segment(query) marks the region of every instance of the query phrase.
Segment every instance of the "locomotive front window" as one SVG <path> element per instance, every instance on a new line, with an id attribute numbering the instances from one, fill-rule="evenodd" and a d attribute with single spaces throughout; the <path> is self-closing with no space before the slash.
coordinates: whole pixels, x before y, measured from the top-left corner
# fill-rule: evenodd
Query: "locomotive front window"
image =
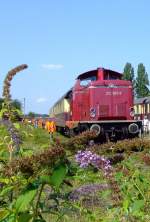
<path id="1" fill-rule="evenodd" d="M 121 79 L 121 76 L 116 73 L 115 74 L 111 72 L 105 72 L 104 79 L 105 80 L 114 80 Z"/>
<path id="2" fill-rule="evenodd" d="M 117 76 L 111 75 L 105 75 L 105 78 L 103 79 L 108 80 L 112 80 L 121 79 Z"/>
<path id="3" fill-rule="evenodd" d="M 80 81 L 80 85 L 83 86 L 87 86 L 90 82 L 98 80 L 97 79 L 97 77 L 95 76 L 91 76 L 84 79 L 81 79 Z"/>

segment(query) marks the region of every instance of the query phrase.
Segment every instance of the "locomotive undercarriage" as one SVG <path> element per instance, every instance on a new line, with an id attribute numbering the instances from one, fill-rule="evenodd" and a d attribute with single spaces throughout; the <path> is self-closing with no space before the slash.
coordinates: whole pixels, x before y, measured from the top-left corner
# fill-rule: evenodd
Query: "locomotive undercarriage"
<path id="1" fill-rule="evenodd" d="M 90 121 L 86 122 L 82 121 L 84 122 L 79 122 L 78 127 L 72 129 L 66 128 L 65 127 L 65 131 L 64 131 L 67 136 L 74 136 L 78 134 L 87 130 L 95 131 L 97 135 L 97 140 L 102 141 L 115 141 L 123 139 L 127 139 L 137 137 L 141 135 L 143 131 L 142 126 L 142 122 L 140 121 L 97 121 L 92 122 Z"/>

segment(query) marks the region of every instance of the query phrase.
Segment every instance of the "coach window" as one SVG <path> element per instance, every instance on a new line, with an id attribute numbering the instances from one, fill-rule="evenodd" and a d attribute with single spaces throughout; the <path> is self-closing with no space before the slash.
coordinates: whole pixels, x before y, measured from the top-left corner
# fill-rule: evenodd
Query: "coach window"
<path id="1" fill-rule="evenodd" d="M 136 105 L 137 109 L 137 114 L 139 114 L 139 105 Z"/>

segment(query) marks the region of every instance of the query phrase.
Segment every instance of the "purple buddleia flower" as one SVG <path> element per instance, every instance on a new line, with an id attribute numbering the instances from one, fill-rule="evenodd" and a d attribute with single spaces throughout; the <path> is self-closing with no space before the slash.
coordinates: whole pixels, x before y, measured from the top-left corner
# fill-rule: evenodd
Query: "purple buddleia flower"
<path id="1" fill-rule="evenodd" d="M 87 184 L 89 185 L 84 185 L 72 191 L 69 196 L 69 199 L 73 201 L 79 200 L 82 197 L 86 197 L 91 195 L 92 193 L 92 195 L 97 192 L 100 191 L 108 189 L 110 187 L 106 184 Z"/>
<path id="2" fill-rule="evenodd" d="M 0 122 L 2 123 L 2 124 L 6 126 L 10 136 L 13 142 L 13 147 L 15 147 L 17 153 L 19 151 L 19 147 L 22 142 L 21 139 L 21 137 L 18 131 L 14 126 L 12 122 L 8 120 L 4 120 Z"/>
<path id="3" fill-rule="evenodd" d="M 78 151 L 78 152 L 75 156 L 76 161 L 80 166 L 82 168 L 86 168 L 90 165 L 91 165 L 98 169 L 102 169 L 103 170 L 105 175 L 106 175 L 111 172 L 112 168 L 110 164 L 110 161 L 106 159 L 105 158 L 91 152 L 92 151 L 86 150 L 84 151 Z"/>

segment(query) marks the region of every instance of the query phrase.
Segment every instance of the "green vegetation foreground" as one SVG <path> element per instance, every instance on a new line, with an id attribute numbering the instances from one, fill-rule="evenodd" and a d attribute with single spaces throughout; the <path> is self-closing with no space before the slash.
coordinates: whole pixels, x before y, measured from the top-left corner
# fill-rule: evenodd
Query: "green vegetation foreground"
<path id="1" fill-rule="evenodd" d="M 115 144 L 111 143 L 99 145 L 89 145 L 89 141 L 95 137 L 95 135 L 87 132 L 73 138 L 67 139 L 56 133 L 53 141 L 50 145 L 49 139 L 49 135 L 44 129 L 36 129 L 29 125 L 24 125 L 16 123 L 16 126 L 20 134 L 21 141 L 18 153 L 12 153 L 11 146 L 12 142 L 6 126 L 2 124 L 0 126 L 0 213 L 0 221 L 5 222 L 24 222 L 39 221 L 43 222 L 58 221 L 97 221 L 108 222 L 137 221 L 141 222 L 150 221 L 149 207 L 150 191 L 150 183 L 149 179 L 150 175 L 150 155 L 149 150 L 150 144 L 149 140 L 143 139 L 139 139 L 119 141 Z"/>

